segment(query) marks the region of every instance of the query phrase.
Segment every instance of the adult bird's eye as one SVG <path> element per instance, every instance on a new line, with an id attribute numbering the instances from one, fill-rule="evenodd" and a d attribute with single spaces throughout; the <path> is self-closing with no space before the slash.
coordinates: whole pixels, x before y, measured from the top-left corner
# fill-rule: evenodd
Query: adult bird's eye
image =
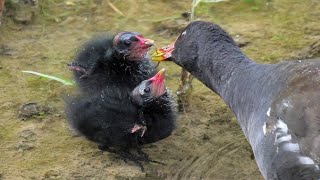
<path id="1" fill-rule="evenodd" d="M 131 44 L 131 40 L 125 40 L 124 43 L 126 46 L 130 46 Z"/>
<path id="2" fill-rule="evenodd" d="M 148 87 L 147 86 L 144 90 L 145 93 L 149 93 L 150 92 L 150 88 Z"/>

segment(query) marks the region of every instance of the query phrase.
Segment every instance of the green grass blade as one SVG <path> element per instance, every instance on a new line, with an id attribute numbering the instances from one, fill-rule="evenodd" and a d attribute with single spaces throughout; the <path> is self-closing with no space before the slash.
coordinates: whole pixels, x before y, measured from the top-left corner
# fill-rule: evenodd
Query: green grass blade
<path id="1" fill-rule="evenodd" d="M 193 8 L 194 8 L 203 0 L 193 0 L 192 7 Z"/>
<path id="2" fill-rule="evenodd" d="M 222 2 L 229 1 L 227 0 L 202 0 L 202 2 L 207 3 L 213 3 Z"/>
<path id="3" fill-rule="evenodd" d="M 214 3 L 227 1 L 229 0 L 193 0 L 192 7 L 193 9 L 194 7 L 195 9 L 196 5 L 197 7 L 200 2 L 207 3 Z"/>
<path id="4" fill-rule="evenodd" d="M 32 71 L 22 71 L 22 72 L 36 75 L 42 77 L 53 80 L 63 83 L 65 85 L 75 85 L 73 84 L 75 83 L 70 80 L 60 78 L 55 76 L 44 74 L 38 72 Z"/>

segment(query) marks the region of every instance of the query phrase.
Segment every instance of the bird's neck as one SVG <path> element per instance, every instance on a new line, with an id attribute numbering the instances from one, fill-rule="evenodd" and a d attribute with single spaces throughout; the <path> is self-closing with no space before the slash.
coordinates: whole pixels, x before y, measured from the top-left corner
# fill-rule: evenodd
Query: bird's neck
<path id="1" fill-rule="evenodd" d="M 230 80 L 238 73 L 248 68 L 255 63 L 248 59 L 241 51 L 233 41 L 218 40 L 213 43 L 209 44 L 205 44 L 206 48 L 199 48 L 198 51 L 197 57 L 194 64 L 188 70 L 207 86 L 223 98 L 225 90 L 230 84 Z"/>
<path id="2" fill-rule="evenodd" d="M 255 139 L 252 133 L 255 128 L 262 127 L 267 111 L 271 104 L 272 98 L 274 96 L 278 93 L 280 88 L 283 86 L 283 82 L 287 77 L 281 74 L 282 71 L 288 71 L 289 64 L 283 64 L 267 65 L 255 63 L 246 57 L 236 45 L 232 42 L 223 41 L 223 42 L 214 43 L 207 49 L 211 49 L 211 51 L 199 53 L 195 65 L 191 68 L 187 67 L 189 71 L 209 88 L 215 92 L 221 97 L 234 113 L 242 129 L 251 145 Z M 259 118 L 263 119 L 259 122 Z"/>
<path id="3" fill-rule="evenodd" d="M 209 88 L 218 94 L 230 108 L 236 116 L 239 123 L 247 138 L 249 138 L 248 126 L 249 128 L 252 122 L 250 118 L 252 107 L 257 107 L 261 103 L 257 99 L 259 96 L 261 86 L 257 87 L 252 87 L 259 75 L 254 72 L 257 71 L 265 71 L 266 69 L 261 65 L 253 62 L 245 56 L 232 40 L 219 40 L 205 46 L 207 48 L 200 48 L 195 63 L 192 67 L 187 67 L 189 71 Z M 252 95 L 253 91 L 259 93 L 254 97 Z"/>
<path id="4" fill-rule="evenodd" d="M 172 108 L 173 104 L 174 103 L 170 101 L 170 91 L 169 93 L 167 89 L 166 92 L 158 98 L 151 101 L 152 102 L 147 102 L 143 105 L 145 109 L 152 110 L 154 112 L 158 112 L 156 113 L 162 114 Z"/>
<path id="5" fill-rule="evenodd" d="M 176 113 L 176 105 L 172 99 L 171 93 L 167 91 L 167 92 L 158 98 L 148 103 L 144 104 L 144 113 L 147 114 L 148 114 L 153 117 L 154 120 L 152 121 L 160 121 L 156 123 L 164 124 L 163 120 L 166 119 L 165 121 L 166 121 L 174 117 Z"/>

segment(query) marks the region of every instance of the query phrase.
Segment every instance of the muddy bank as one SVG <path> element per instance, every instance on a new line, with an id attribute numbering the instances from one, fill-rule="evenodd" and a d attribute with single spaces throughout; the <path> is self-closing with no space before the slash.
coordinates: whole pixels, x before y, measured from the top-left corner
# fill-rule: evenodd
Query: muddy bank
<path id="1" fill-rule="evenodd" d="M 159 46 L 174 40 L 179 28 L 183 27 L 185 22 L 181 14 L 190 9 L 190 1 L 161 1 L 147 0 L 113 1 L 115 5 L 124 15 L 117 13 L 104 1 L 69 1 L 56 0 L 52 1 L 39 1 L 37 16 L 27 25 L 17 23 L 9 17 L 4 17 L 0 29 L 0 109 L 0 179 L 191 179 L 261 179 L 261 176 L 251 155 L 251 151 L 234 117 L 220 98 L 196 80 L 192 94 L 184 105 L 185 109 L 179 114 L 178 127 L 172 136 L 155 144 L 145 146 L 144 150 L 151 158 L 165 163 L 167 165 L 145 164 L 146 172 L 141 172 L 139 168 L 131 163 L 127 164 L 111 153 L 99 151 L 94 143 L 89 142 L 81 137 L 73 137 L 67 127 L 63 110 L 63 96 L 73 91 L 73 87 L 21 73 L 22 70 L 32 70 L 61 77 L 72 78 L 65 65 L 70 62 L 77 47 L 91 36 L 100 32 L 126 30 L 141 32 L 144 36 L 155 40 Z M 241 49 L 251 58 L 260 63 L 274 63 L 292 56 L 293 53 L 309 46 L 319 38 L 320 27 L 318 17 L 320 17 L 320 4 L 315 1 L 284 0 L 270 4 L 250 4 L 235 0 L 226 3 L 202 4 L 197 8 L 196 15 L 200 19 L 218 23 L 236 37 L 247 44 Z M 171 63 L 163 63 L 159 66 L 167 68 L 167 84 L 171 90 L 177 90 L 180 68 Z M 18 113 L 22 104 L 34 102 L 44 109 L 22 120 Z"/>

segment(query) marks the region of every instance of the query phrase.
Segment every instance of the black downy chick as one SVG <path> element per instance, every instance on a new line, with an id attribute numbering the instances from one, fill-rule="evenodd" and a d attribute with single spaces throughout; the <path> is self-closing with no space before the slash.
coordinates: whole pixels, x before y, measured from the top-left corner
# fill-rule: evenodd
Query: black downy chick
<path id="1" fill-rule="evenodd" d="M 99 144 L 99 149 L 119 154 L 122 158 L 131 160 L 140 166 L 143 171 L 143 167 L 140 161 L 149 161 L 148 156 L 141 151 L 140 146 L 144 144 L 151 143 L 158 141 L 169 136 L 175 127 L 176 113 L 174 103 L 164 85 L 164 74 L 162 70 L 153 77 L 144 81 L 134 89 L 131 93 L 124 96 L 120 96 L 113 92 L 122 87 L 115 86 L 113 89 L 106 88 L 101 92 L 92 96 L 76 97 L 70 97 L 67 102 L 66 109 L 67 119 L 70 126 L 80 134 L 86 137 L 86 138 Z M 129 150 L 133 148 L 136 149 L 138 153 L 143 155 L 140 157 L 134 156 Z M 140 123 L 142 117 L 145 123 Z"/>
<path id="2" fill-rule="evenodd" d="M 131 131 L 133 133 L 141 129 L 141 136 L 139 139 L 139 144 L 146 144 L 156 142 L 169 136 L 175 128 L 176 117 L 177 113 L 175 103 L 170 93 L 166 88 L 164 84 L 164 68 L 153 77 L 149 79 L 144 81 L 138 86 L 134 89 L 131 95 L 132 99 L 132 102 L 138 105 L 138 110 L 139 122 L 145 122 L 145 124 L 138 123 L 134 125 Z"/>
<path id="3" fill-rule="evenodd" d="M 69 64 L 69 68 L 74 71 L 74 78 L 83 95 L 87 95 L 92 96 L 97 93 L 110 95 L 111 96 L 118 96 L 121 98 L 125 98 L 139 83 L 155 74 L 155 70 L 154 65 L 151 61 L 147 53 L 150 48 L 153 44 L 152 40 L 144 38 L 139 34 L 135 32 L 121 32 L 115 35 L 105 34 L 96 37 L 85 43 L 81 49 L 77 54 L 74 61 Z"/>
<path id="4" fill-rule="evenodd" d="M 152 40 L 143 38 L 141 35 L 135 32 L 121 32 L 115 35 L 106 34 L 96 37 L 85 43 L 77 54 L 74 61 L 69 64 L 69 69 L 74 71 L 75 80 L 81 91 L 86 94 L 93 94 L 116 84 L 121 88 L 119 89 L 121 94 L 127 94 L 142 81 L 151 77 L 154 73 L 155 68 L 147 53 L 150 48 L 153 44 Z"/>

